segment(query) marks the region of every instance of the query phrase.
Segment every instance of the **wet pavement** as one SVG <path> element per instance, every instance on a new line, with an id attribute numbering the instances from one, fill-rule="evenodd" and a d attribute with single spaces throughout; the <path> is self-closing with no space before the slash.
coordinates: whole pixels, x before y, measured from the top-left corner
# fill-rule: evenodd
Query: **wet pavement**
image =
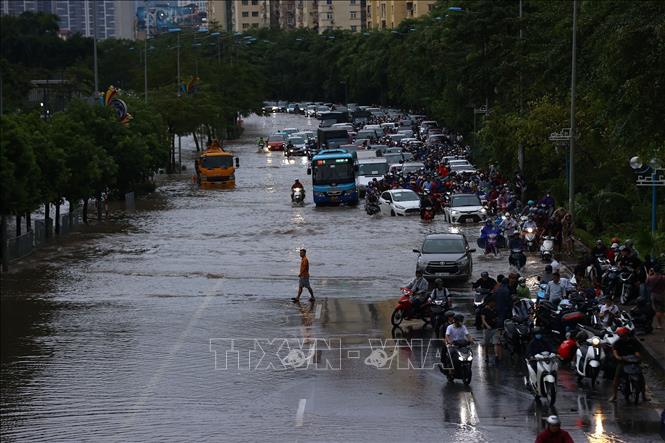
<path id="1" fill-rule="evenodd" d="M 162 180 L 157 193 L 137 203 L 135 212 L 114 211 L 111 222 L 76 233 L 30 257 L 2 281 L 2 440 L 99 441 L 178 440 L 287 441 L 394 441 L 434 439 L 440 441 L 532 441 L 541 427 L 541 417 L 557 412 L 576 442 L 658 442 L 659 415 L 665 405 L 663 382 L 648 376 L 652 402 L 635 406 L 608 403 L 609 385 L 605 381 L 594 390 L 578 387 L 573 373 L 561 368 L 556 410 L 535 402 L 522 385 L 522 363 L 485 364 L 480 347 L 475 346 L 472 385 L 451 384 L 434 368 L 440 347 L 420 321 L 407 323 L 402 330 L 393 331 L 389 321 L 401 285 L 410 279 L 415 268 L 415 253 L 425 234 L 450 228 L 440 219 L 426 225 L 417 218 L 370 217 L 359 207 L 315 208 L 311 201 L 311 185 L 303 158 L 288 160 L 280 153 L 256 153 L 255 139 L 282 127 L 316 128 L 317 122 L 300 116 L 248 117 L 244 138 L 227 146 L 241 158 L 235 190 L 197 190 L 188 173 Z M 289 300 L 296 292 L 300 246 L 307 248 L 317 303 L 295 305 Z M 487 269 L 493 275 L 508 272 L 507 256 L 487 259 L 474 254 L 474 278 Z M 296 176 L 306 184 L 308 205 L 295 208 L 289 202 L 289 188 Z M 469 283 L 450 285 L 460 311 L 470 314 Z M 525 274 L 536 274 L 543 266 L 531 257 Z M 480 226 L 468 226 L 462 228 L 473 244 Z M 391 361 L 371 360 L 381 346 Z M 302 365 L 285 369 L 283 361 Z"/>

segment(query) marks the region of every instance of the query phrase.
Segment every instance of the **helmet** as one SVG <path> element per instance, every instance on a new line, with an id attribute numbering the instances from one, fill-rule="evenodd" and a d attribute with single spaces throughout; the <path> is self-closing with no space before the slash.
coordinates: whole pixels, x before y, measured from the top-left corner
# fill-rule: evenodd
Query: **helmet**
<path id="1" fill-rule="evenodd" d="M 453 311 L 447 311 L 444 313 L 444 317 L 449 318 L 449 317 L 453 317 L 455 316 L 455 312 Z"/>
<path id="2" fill-rule="evenodd" d="M 602 245 L 603 244 L 602 239 L 601 241 L 600 239 L 596 241 L 597 246 L 598 245 Z"/>
<path id="3" fill-rule="evenodd" d="M 505 217 L 509 217 L 512 215 L 508 212 L 506 212 L 505 215 Z"/>
<path id="4" fill-rule="evenodd" d="M 535 204 L 536 203 L 532 200 L 528 200 L 527 205 L 531 206 Z"/>
<path id="5" fill-rule="evenodd" d="M 624 337 L 622 336 L 627 336 L 630 332 L 630 330 L 628 328 L 624 327 L 620 327 L 616 329 L 615 333 L 619 336 Z"/>
<path id="6" fill-rule="evenodd" d="M 620 243 L 620 239 L 618 237 L 614 237 L 611 239 L 611 243 L 618 243 L 616 244 Z"/>
<path id="7" fill-rule="evenodd" d="M 483 271 L 481 274 L 481 277 L 489 277 L 489 273 L 487 271 Z"/>
<path id="8" fill-rule="evenodd" d="M 628 247 L 632 247 L 633 245 L 633 241 L 630 239 L 626 239 L 625 241 L 625 245 Z"/>
<path id="9" fill-rule="evenodd" d="M 521 285 L 522 284 L 526 283 L 526 278 L 524 277 L 519 277 L 518 281 Z"/>
<path id="10" fill-rule="evenodd" d="M 616 243 L 612 243 L 611 248 L 612 249 L 617 249 L 619 248 L 619 244 L 615 242 Z"/>
<path id="11" fill-rule="evenodd" d="M 462 314 L 458 313 L 454 315 L 454 320 L 457 321 L 462 322 L 464 320 L 464 316 Z"/>
<path id="12" fill-rule="evenodd" d="M 558 416 L 554 415 L 553 415 L 546 417 L 546 422 L 550 425 L 560 425 L 561 423 L 561 422 Z"/>
<path id="13" fill-rule="evenodd" d="M 299 178 L 295 178 L 295 181 L 299 181 Z"/>
<path id="14" fill-rule="evenodd" d="M 623 245 L 619 247 L 619 251 L 623 251 L 627 249 L 625 245 Z"/>
<path id="15" fill-rule="evenodd" d="M 569 308 L 572 307 L 572 302 L 571 304 L 570 300 L 564 299 L 565 300 L 561 300 L 560 304 L 559 302 L 559 307 L 565 308 Z"/>

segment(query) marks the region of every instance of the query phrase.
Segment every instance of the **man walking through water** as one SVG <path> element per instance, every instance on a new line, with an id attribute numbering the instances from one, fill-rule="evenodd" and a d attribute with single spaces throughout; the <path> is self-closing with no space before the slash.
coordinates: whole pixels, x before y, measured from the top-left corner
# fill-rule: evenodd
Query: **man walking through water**
<path id="1" fill-rule="evenodd" d="M 298 292 L 296 297 L 292 299 L 294 303 L 298 303 L 300 300 L 300 298 L 303 288 L 307 288 L 310 294 L 310 301 L 314 301 L 315 299 L 312 289 L 309 282 L 309 264 L 305 249 L 300 249 L 300 254 L 301 260 L 299 276 L 299 285 Z"/>

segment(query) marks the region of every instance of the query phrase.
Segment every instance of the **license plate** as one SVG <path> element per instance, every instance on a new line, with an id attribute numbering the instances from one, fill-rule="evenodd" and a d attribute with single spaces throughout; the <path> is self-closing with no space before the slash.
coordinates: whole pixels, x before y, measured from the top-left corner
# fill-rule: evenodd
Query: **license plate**
<path id="1" fill-rule="evenodd" d="M 330 199 L 332 201 L 337 201 L 338 197 L 336 196 L 331 196 Z"/>
<path id="2" fill-rule="evenodd" d="M 436 275 L 434 276 L 445 276 L 449 274 L 444 272 L 439 272 L 434 274 Z"/>

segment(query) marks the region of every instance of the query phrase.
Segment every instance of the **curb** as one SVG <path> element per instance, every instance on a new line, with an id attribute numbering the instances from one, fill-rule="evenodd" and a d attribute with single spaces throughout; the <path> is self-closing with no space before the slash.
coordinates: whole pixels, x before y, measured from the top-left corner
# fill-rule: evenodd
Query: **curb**
<path id="1" fill-rule="evenodd" d="M 665 379 L 665 361 L 658 359 L 653 344 L 647 343 L 644 337 L 637 337 L 637 341 L 640 347 L 640 352 L 644 362 L 648 362 L 649 367 L 654 370 L 657 374 L 661 378 Z M 665 337 L 661 338 L 663 343 L 663 347 L 665 347 Z"/>

